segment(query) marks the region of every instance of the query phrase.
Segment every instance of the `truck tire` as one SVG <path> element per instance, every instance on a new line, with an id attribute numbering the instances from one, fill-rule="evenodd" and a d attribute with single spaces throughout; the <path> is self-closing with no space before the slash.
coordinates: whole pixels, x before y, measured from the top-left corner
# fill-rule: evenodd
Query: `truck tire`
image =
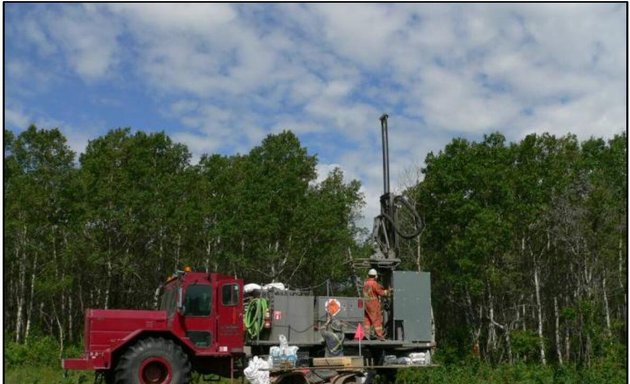
<path id="1" fill-rule="evenodd" d="M 115 384 L 186 384 L 190 382 L 191 365 L 189 360 L 180 347 L 170 340 L 159 338 L 148 338 L 140 340 L 129 348 L 121 357 L 115 369 Z"/>
<path id="2" fill-rule="evenodd" d="M 291 374 L 286 374 L 277 379 L 276 384 L 308 384 L 308 381 L 303 374 L 299 373 L 289 373 Z"/>

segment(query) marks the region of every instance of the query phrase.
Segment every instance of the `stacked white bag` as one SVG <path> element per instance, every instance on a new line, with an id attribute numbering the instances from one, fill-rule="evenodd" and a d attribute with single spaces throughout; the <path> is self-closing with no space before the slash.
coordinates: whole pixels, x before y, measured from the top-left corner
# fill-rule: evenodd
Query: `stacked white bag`
<path id="1" fill-rule="evenodd" d="M 270 366 L 266 360 L 258 358 L 258 356 L 254 356 L 249 362 L 248 367 L 244 371 L 244 375 L 247 380 L 252 384 L 270 384 L 269 372 Z"/>

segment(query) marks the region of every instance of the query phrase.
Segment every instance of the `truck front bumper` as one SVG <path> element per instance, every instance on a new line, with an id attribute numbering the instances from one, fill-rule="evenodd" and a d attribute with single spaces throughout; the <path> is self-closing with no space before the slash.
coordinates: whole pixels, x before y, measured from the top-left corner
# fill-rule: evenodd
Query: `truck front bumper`
<path id="1" fill-rule="evenodd" d="M 65 370 L 93 370 L 94 366 L 92 361 L 86 358 L 76 358 L 72 359 L 62 359 L 62 368 Z"/>
<path id="2" fill-rule="evenodd" d="M 63 359 L 61 365 L 64 370 L 96 370 L 109 369 L 108 365 L 105 360 L 103 354 L 94 354 L 91 359 L 90 356 L 83 355 L 81 358 L 75 358 Z"/>

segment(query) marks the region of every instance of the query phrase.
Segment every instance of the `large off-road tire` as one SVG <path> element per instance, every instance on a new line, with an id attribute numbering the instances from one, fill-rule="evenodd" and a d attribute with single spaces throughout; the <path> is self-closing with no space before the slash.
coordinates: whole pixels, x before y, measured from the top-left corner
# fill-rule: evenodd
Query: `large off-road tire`
<path id="1" fill-rule="evenodd" d="M 308 380 L 305 378 L 303 374 L 299 373 L 288 373 L 290 374 L 285 374 L 281 376 L 281 377 L 277 379 L 276 384 L 308 384 Z"/>
<path id="2" fill-rule="evenodd" d="M 129 348 L 120 358 L 115 370 L 115 384 L 186 384 L 190 382 L 191 365 L 189 360 L 180 347 L 170 340 L 159 338 L 148 338 L 140 340 Z"/>

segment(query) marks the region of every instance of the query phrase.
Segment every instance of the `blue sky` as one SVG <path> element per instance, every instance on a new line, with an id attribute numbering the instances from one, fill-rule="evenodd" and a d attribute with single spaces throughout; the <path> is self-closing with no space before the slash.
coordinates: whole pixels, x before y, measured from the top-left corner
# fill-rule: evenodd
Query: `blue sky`
<path id="1" fill-rule="evenodd" d="M 4 127 L 19 133 L 33 123 L 42 128 L 60 127 L 74 150 L 80 154 L 89 140 L 120 126 L 146 131 L 164 131 L 176 141 L 186 144 L 197 160 L 202 153 L 243 154 L 269 134 L 290 128 L 311 152 L 318 155 L 320 176 L 336 166 L 363 184 L 367 203 L 363 225 L 368 226 L 377 211 L 382 182 L 379 116 L 386 111 L 390 116 L 390 149 L 392 185 L 398 191 L 414 179 L 428 151 L 437 152 L 455 136 L 478 140 L 486 133 L 499 131 L 515 142 L 530 133 L 576 134 L 580 139 L 611 136 L 626 130 L 626 4 L 171 4 L 44 4 L 5 3 Z"/>

